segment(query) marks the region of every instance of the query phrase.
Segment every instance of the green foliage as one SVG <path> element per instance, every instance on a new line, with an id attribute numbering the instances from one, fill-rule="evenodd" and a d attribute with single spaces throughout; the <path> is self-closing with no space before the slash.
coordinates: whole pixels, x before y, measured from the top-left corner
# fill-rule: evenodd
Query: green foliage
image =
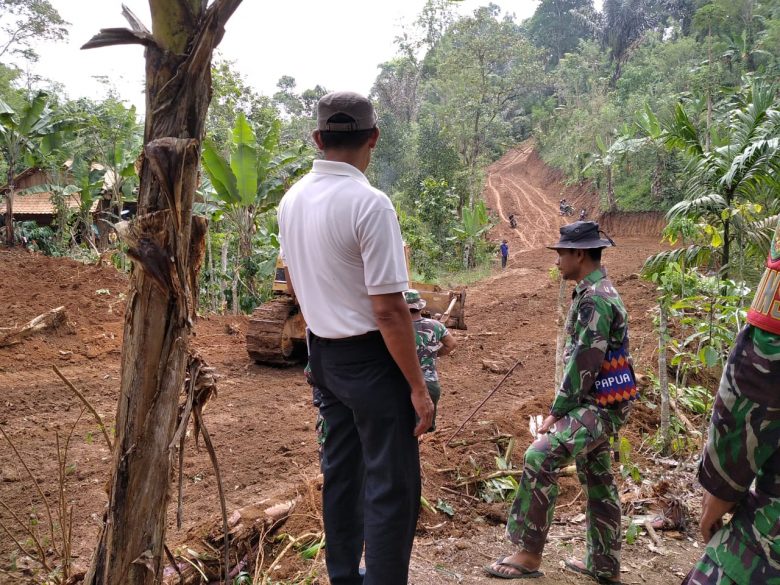
<path id="1" fill-rule="evenodd" d="M 488 215 L 484 201 L 480 201 L 471 209 L 465 207 L 462 211 L 462 217 L 460 223 L 452 227 L 453 239 L 459 242 L 461 246 L 464 268 L 472 268 L 476 266 L 478 259 L 485 253 L 489 246 L 483 237 L 493 225 Z"/>
<path id="2" fill-rule="evenodd" d="M 435 507 L 438 510 L 442 512 L 451 518 L 454 517 L 455 512 L 452 506 L 447 502 L 439 498 Z"/>
<path id="3" fill-rule="evenodd" d="M 638 467 L 632 459 L 631 454 L 631 445 L 627 438 L 621 436 L 618 441 L 619 470 L 624 480 L 629 477 L 637 484 L 641 483 L 642 479 L 641 473 Z"/>
<path id="4" fill-rule="evenodd" d="M 628 527 L 626 531 L 626 544 L 631 545 L 635 543 L 639 535 L 640 529 L 638 525 L 632 522 L 630 522 Z"/>
<path id="5" fill-rule="evenodd" d="M 60 255 L 60 250 L 57 245 L 55 235 L 52 229 L 47 226 L 38 226 L 35 221 L 25 221 L 16 223 L 16 228 L 17 236 L 24 246 L 31 250 L 44 253 L 45 255 L 56 256 Z"/>
<path id="6" fill-rule="evenodd" d="M 717 117 L 722 121 L 705 136 L 698 128 L 691 113 L 678 102 L 671 120 L 658 138 L 672 148 L 683 151 L 688 158 L 688 179 L 683 200 L 673 206 L 667 214 L 670 219 L 685 217 L 698 222 L 709 238 L 709 248 L 720 257 L 724 270 L 728 274 L 732 241 L 737 240 L 757 259 L 763 259 L 767 251 L 768 229 L 756 229 L 756 221 L 763 219 L 764 208 L 758 201 L 774 198 L 780 164 L 780 99 L 775 86 L 758 81 L 744 87 L 731 98 L 720 103 Z M 707 135 L 712 141 L 711 149 L 705 140 Z"/>
<path id="7" fill-rule="evenodd" d="M 239 112 L 231 133 L 227 156 L 223 155 L 212 140 L 205 139 L 202 154 L 202 162 L 206 177 L 201 189 L 208 203 L 199 207 L 199 211 L 212 217 L 218 228 L 226 232 L 228 250 L 232 253 L 232 261 L 225 271 L 216 271 L 210 265 L 204 273 L 206 295 L 220 294 L 229 298 L 228 305 L 235 310 L 249 312 L 270 295 L 271 278 L 279 248 L 275 215 L 275 209 L 285 192 L 295 180 L 310 169 L 313 154 L 301 143 L 286 144 L 283 140 L 280 120 L 274 120 L 266 126 L 253 127 L 244 114 Z M 229 293 L 234 282 L 239 290 L 237 300 Z M 213 247 L 208 250 L 212 257 L 218 252 Z"/>

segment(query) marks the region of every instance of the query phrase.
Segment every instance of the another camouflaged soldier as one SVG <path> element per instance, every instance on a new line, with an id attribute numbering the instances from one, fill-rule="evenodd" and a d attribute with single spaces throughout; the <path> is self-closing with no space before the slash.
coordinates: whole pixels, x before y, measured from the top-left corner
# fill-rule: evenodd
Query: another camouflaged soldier
<path id="1" fill-rule="evenodd" d="M 434 407 L 433 420 L 428 432 L 435 431 L 437 407 L 441 392 L 436 364 L 436 358 L 451 353 L 455 348 L 456 342 L 443 323 L 436 320 L 422 317 L 421 311 L 426 305 L 426 301 L 421 298 L 418 290 L 410 289 L 404 292 L 404 296 L 410 311 L 415 331 L 415 337 L 417 352 L 426 385 Z"/>
<path id="2" fill-rule="evenodd" d="M 699 481 L 705 489 L 700 523 L 702 536 L 708 543 L 703 556 L 684 581 L 684 585 L 780 584 L 780 224 L 778 224 L 764 273 L 747 317 L 748 325 L 740 332 L 726 364 L 713 410 L 708 439 L 699 470 Z M 722 516 L 733 511 L 732 520 L 724 526 Z"/>
<path id="3" fill-rule="evenodd" d="M 601 249 L 614 245 L 610 239 L 600 239 L 598 223 L 579 221 L 560 228 L 560 242 L 548 247 L 559 253 L 557 263 L 563 279 L 577 281 L 566 326 L 567 337 L 564 358 L 564 378 L 556 393 L 549 415 L 539 429 L 539 438 L 526 450 L 523 473 L 507 523 L 507 537 L 521 549 L 485 568 L 490 575 L 506 579 L 539 577 L 543 575 L 539 570 L 547 534 L 552 521 L 558 489 L 557 471 L 575 459 L 579 478 L 587 496 L 587 549 L 584 561 L 572 559 L 565 562 L 570 570 L 588 575 L 603 583 L 619 583 L 621 537 L 620 532 L 621 508 L 611 469 L 610 442 L 625 422 L 636 391 L 629 353 L 627 314 L 620 297 L 601 266 Z"/>

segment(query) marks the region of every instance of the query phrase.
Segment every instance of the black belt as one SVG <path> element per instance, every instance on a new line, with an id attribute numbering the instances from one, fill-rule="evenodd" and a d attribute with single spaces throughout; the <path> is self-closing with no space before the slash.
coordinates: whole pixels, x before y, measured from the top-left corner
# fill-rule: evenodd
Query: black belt
<path id="1" fill-rule="evenodd" d="M 311 331 L 311 339 L 323 345 L 345 345 L 381 339 L 381 334 L 379 330 L 374 330 L 363 334 L 341 338 L 325 338 L 318 336 Z"/>

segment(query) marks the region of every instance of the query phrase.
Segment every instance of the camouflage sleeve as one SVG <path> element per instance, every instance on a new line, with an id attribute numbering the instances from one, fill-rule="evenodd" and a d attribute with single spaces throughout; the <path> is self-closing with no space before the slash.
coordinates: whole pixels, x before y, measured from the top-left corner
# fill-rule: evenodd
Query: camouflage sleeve
<path id="1" fill-rule="evenodd" d="M 550 410 L 551 415 L 561 417 L 582 404 L 583 398 L 590 391 L 601 368 L 607 350 L 612 316 L 611 306 L 605 300 L 595 296 L 590 296 L 582 299 L 579 303 L 571 341 L 573 349 L 564 367 L 563 378 Z"/>
<path id="2" fill-rule="evenodd" d="M 708 438 L 699 468 L 699 481 L 708 492 L 725 501 L 739 501 L 757 476 L 759 482 L 768 481 L 771 474 L 761 474 L 762 468 L 774 457 L 780 443 L 780 399 L 775 392 L 768 392 L 774 381 L 780 379 L 780 336 L 749 326 L 741 331 L 727 361 L 713 409 Z"/>

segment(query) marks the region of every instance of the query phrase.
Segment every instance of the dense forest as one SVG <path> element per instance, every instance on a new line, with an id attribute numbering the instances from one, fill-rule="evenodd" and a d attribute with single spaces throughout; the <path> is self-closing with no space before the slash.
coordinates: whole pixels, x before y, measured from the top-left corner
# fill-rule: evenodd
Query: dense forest
<path id="1" fill-rule="evenodd" d="M 686 252 L 709 266 L 737 266 L 744 277 L 755 282 L 779 204 L 776 195 L 778 136 L 778 73 L 780 69 L 780 4 L 775 0 L 606 0 L 598 10 L 591 0 L 543 0 L 532 17 L 521 22 L 494 3 L 460 15 L 456 1 L 430 0 L 396 38 L 397 53 L 381 64 L 371 94 L 380 115 L 382 135 L 369 177 L 395 200 L 416 273 L 430 280 L 484 263 L 494 249 L 484 236 L 494 220 L 481 200 L 484 168 L 518 143 L 532 138 L 543 158 L 573 183 L 588 182 L 601 195 L 601 211 L 669 210 L 669 239 L 694 246 Z M 8 244 L 15 237 L 47 254 L 92 257 L 111 249 L 117 267 L 129 267 L 109 226 L 133 213 L 138 181 L 135 166 L 141 147 L 142 114 L 125 104 L 107 79 L 104 100 L 70 99 L 55 84 L 26 75 L 23 66 L 9 65 L 36 59 L 35 42 L 67 37 L 68 25 L 47 2 L 2 2 L 2 53 L 15 58 L 0 66 L 0 148 L 6 200 L 46 190 L 57 213 L 50 227 L 24 221 L 4 234 Z M 199 212 L 210 219 L 207 256 L 201 280 L 203 310 L 247 312 L 267 297 L 277 249 L 274 207 L 290 184 L 307 170 L 316 154 L 309 140 L 317 99 L 328 90 L 322 86 L 301 90 L 292 75 L 280 78 L 273 96 L 257 94 L 231 62 L 221 61 L 213 66 L 213 94 L 203 152 Z M 13 179 L 30 167 L 46 171 L 47 184 L 15 190 Z M 94 224 L 90 213 L 99 199 L 102 212 Z"/>

